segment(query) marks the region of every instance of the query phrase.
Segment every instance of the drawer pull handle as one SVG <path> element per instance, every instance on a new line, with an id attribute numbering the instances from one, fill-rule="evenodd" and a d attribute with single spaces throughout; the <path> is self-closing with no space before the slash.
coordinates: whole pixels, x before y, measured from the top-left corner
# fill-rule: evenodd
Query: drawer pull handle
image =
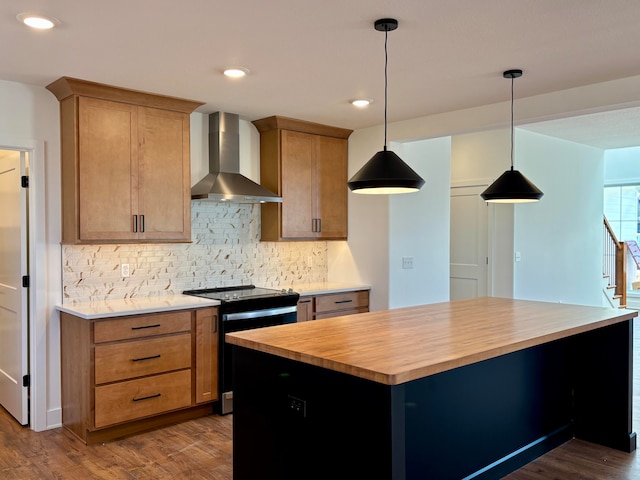
<path id="1" fill-rule="evenodd" d="M 137 330 L 151 328 L 156 328 L 162 326 L 159 324 L 154 324 L 152 325 L 135 327 L 131 327 L 132 330 Z"/>
<path id="2" fill-rule="evenodd" d="M 333 303 L 338 304 L 350 303 L 354 300 L 348 299 L 346 300 L 336 301 Z"/>
<path id="3" fill-rule="evenodd" d="M 309 303 L 312 301 L 309 299 L 307 300 L 303 300 L 299 301 L 299 303 L 304 304 Z"/>
<path id="4" fill-rule="evenodd" d="M 132 359 L 133 362 L 155 359 L 159 358 L 162 356 L 160 354 L 156 355 L 147 357 L 137 358 Z"/>
<path id="5" fill-rule="evenodd" d="M 138 398 L 133 398 L 132 400 L 135 402 L 151 399 L 160 397 L 162 393 L 158 393 L 156 394 L 144 397 Z"/>

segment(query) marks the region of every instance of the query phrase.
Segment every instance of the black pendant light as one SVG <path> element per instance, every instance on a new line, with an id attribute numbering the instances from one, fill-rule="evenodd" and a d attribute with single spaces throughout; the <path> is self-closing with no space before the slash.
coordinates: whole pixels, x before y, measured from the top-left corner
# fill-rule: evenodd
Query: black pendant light
<path id="1" fill-rule="evenodd" d="M 387 40 L 388 32 L 397 29 L 398 23 L 397 19 L 386 18 L 375 21 L 374 26 L 376 30 L 385 32 L 385 75 L 384 94 L 385 98 L 384 107 L 384 149 L 376 153 L 347 183 L 348 187 L 355 193 L 372 194 L 391 194 L 417 192 L 426 182 L 394 152 L 387 150 Z"/>
<path id="2" fill-rule="evenodd" d="M 518 69 L 504 71 L 503 77 L 511 80 L 511 168 L 505 172 L 488 187 L 480 196 L 487 202 L 496 203 L 521 203 L 536 202 L 540 200 L 543 194 L 536 186 L 521 173 L 517 170 L 514 170 L 514 119 L 513 111 L 514 99 L 514 79 L 522 76 L 522 70 Z"/>

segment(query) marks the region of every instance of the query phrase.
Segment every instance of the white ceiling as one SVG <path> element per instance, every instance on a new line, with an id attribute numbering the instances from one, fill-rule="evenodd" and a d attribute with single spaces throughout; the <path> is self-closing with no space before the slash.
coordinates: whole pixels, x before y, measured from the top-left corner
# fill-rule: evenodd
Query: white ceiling
<path id="1" fill-rule="evenodd" d="M 389 122 L 509 100 L 510 86 L 501 73 L 509 68 L 522 68 L 525 74 L 515 82 L 516 99 L 640 74 L 640 1 L 636 0 L 246 0 L 220 1 L 214 0 L 14 0 L 0 2 L 0 79 L 44 86 L 64 75 L 118 86 L 207 102 L 198 112 L 228 111 L 250 120 L 276 114 L 354 129 L 383 123 L 384 33 L 374 30 L 373 23 L 377 18 L 393 17 L 399 20 L 399 29 L 388 34 L 389 66 Z M 584 117 L 578 122 L 558 119 L 539 126 L 539 131 L 606 148 L 640 144 L 638 132 L 620 126 L 638 125 L 638 111 L 630 109 Z M 62 24 L 51 31 L 34 31 L 18 23 L 15 15 L 27 11 L 43 12 L 58 18 Z M 224 66 L 240 65 L 252 71 L 244 80 L 229 80 L 220 73 Z M 373 98 L 374 103 L 366 109 L 355 109 L 348 100 L 358 97 Z"/>

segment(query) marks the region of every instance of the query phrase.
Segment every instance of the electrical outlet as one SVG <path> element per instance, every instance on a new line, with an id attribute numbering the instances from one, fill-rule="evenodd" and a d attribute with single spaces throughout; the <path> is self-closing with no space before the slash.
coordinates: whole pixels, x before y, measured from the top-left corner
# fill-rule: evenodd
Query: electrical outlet
<path id="1" fill-rule="evenodd" d="M 413 269 L 413 262 L 414 258 L 412 257 L 402 257 L 402 268 L 405 269 Z"/>
<path id="2" fill-rule="evenodd" d="M 306 401 L 289 395 L 288 398 L 288 403 L 289 411 L 295 416 L 302 418 L 306 418 Z"/>
<path id="3" fill-rule="evenodd" d="M 129 264 L 121 264 L 121 277 L 129 277 L 130 275 L 130 269 Z"/>
<path id="4" fill-rule="evenodd" d="M 307 266 L 308 268 L 312 268 L 313 266 L 313 259 L 310 255 L 308 258 L 307 256 Z"/>

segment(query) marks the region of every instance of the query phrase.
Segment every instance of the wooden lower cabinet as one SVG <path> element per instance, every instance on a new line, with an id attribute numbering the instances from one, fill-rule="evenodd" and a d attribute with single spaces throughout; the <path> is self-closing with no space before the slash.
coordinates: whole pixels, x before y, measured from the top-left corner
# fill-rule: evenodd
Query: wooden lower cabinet
<path id="1" fill-rule="evenodd" d="M 217 400 L 218 319 L 217 308 L 196 309 L 92 320 L 87 320 L 61 311 L 62 409 L 63 427 L 86 443 L 102 442 L 182 420 L 212 413 L 212 402 Z"/>
<path id="2" fill-rule="evenodd" d="M 369 311 L 369 290 L 352 291 L 311 296 L 302 296 L 299 301 L 297 306 L 298 310 L 297 320 L 298 322 L 362 313 Z"/>
<path id="3" fill-rule="evenodd" d="M 99 428 L 162 413 L 168 411 L 191 406 L 191 370 L 182 370 L 174 372 L 100 386 L 95 387 L 95 427 Z"/>
<path id="4" fill-rule="evenodd" d="M 301 322 L 313 320 L 313 316 L 314 296 L 301 296 L 297 304 L 297 322 Z"/>

